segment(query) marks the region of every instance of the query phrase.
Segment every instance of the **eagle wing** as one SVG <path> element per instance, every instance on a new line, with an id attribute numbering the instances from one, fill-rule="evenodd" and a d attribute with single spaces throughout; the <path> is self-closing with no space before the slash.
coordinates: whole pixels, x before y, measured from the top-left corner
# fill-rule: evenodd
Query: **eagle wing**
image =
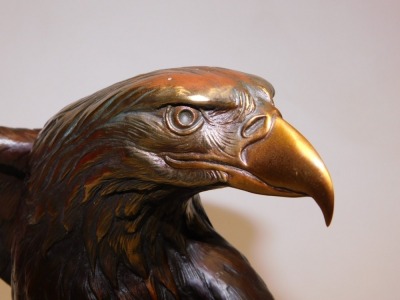
<path id="1" fill-rule="evenodd" d="M 13 227 L 14 223 L 18 216 L 20 204 L 24 188 L 24 183 L 29 173 L 29 158 L 33 143 L 38 135 L 39 130 L 24 129 L 20 129 L 4 127 L 0 127 L 0 278 L 9 283 L 11 272 L 10 256 Z"/>

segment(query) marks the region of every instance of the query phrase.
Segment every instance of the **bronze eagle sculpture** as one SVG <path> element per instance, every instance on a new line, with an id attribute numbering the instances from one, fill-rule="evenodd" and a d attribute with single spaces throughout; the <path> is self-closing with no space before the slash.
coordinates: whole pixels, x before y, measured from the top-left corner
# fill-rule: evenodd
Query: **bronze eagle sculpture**
<path id="1" fill-rule="evenodd" d="M 273 102 L 274 90 L 270 83 L 259 77 L 227 69 L 206 67 L 189 67 L 156 71 L 128 79 L 101 90 L 66 107 L 49 120 L 42 130 L 0 127 L 0 277 L 12 286 L 13 299 L 72 299 L 273 299 L 265 284 L 242 255 L 214 230 L 203 208 L 198 194 L 203 191 L 224 187 L 232 187 L 259 194 L 289 197 L 311 196 L 322 210 L 327 226 L 331 221 L 334 203 L 332 181 L 320 157 L 307 140 L 284 120 Z"/>

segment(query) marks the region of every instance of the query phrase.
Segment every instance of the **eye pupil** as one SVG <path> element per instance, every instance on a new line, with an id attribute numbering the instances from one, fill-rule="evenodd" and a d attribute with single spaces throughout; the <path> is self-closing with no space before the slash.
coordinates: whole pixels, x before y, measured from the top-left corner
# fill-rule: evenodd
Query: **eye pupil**
<path id="1" fill-rule="evenodd" d="M 191 126 L 195 119 L 195 117 L 192 111 L 186 109 L 181 111 L 180 111 L 177 117 L 178 117 L 178 122 L 184 126 Z"/>
<path id="2" fill-rule="evenodd" d="M 199 111 L 194 108 L 186 106 L 169 106 L 166 110 L 165 118 L 166 124 L 171 131 L 179 135 L 187 135 L 192 133 L 199 129 L 203 125 L 204 121 L 202 115 Z"/>

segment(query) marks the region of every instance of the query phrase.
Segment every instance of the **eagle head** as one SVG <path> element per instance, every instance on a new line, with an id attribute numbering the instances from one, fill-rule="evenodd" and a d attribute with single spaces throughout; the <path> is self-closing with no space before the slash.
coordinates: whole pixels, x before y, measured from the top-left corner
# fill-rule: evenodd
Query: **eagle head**
<path id="1" fill-rule="evenodd" d="M 265 285 L 241 254 L 215 232 L 202 207 L 197 194 L 202 191 L 224 187 L 232 187 L 259 194 L 290 197 L 311 196 L 322 210 L 327 226 L 331 222 L 334 204 L 331 178 L 319 155 L 302 135 L 284 120 L 273 102 L 274 90 L 270 83 L 259 77 L 227 69 L 204 67 L 190 67 L 156 71 L 120 82 L 76 102 L 57 113 L 41 130 L 29 155 L 29 176 L 25 182 L 23 215 L 14 236 L 14 287 L 21 299 L 46 292 L 47 298 L 58 299 L 70 295 L 71 299 L 117 298 L 160 299 L 272 299 Z M 31 252 L 36 246 L 41 246 L 41 251 Z"/>
<path id="2" fill-rule="evenodd" d="M 160 185 L 194 194 L 206 190 L 228 186 L 259 194 L 290 197 L 311 196 L 322 210 L 327 226 L 331 222 L 334 204 L 331 178 L 321 158 L 306 139 L 283 118 L 273 101 L 274 89 L 270 83 L 259 77 L 227 69 L 206 67 L 188 67 L 157 71 L 132 78 L 106 88 L 67 107 L 50 120 L 40 134 L 33 153 L 33 170 L 37 170 L 41 190 L 67 181 L 73 195 L 81 194 L 81 201 L 85 202 L 95 192 L 104 195 L 135 190 L 151 190 Z M 44 165 L 51 165 L 51 174 L 43 172 L 50 169 Z"/>

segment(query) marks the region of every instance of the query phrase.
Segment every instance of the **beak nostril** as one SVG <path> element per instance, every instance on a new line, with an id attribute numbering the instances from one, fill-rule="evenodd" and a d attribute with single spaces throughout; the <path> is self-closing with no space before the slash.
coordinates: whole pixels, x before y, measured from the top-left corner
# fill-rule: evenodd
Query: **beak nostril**
<path id="1" fill-rule="evenodd" d="M 243 128 L 241 133 L 244 138 L 247 138 L 259 135 L 257 134 L 261 129 L 261 134 L 265 134 L 267 131 L 266 124 L 267 120 L 267 116 L 263 115 L 259 115 L 252 118 L 245 124 Z"/>

